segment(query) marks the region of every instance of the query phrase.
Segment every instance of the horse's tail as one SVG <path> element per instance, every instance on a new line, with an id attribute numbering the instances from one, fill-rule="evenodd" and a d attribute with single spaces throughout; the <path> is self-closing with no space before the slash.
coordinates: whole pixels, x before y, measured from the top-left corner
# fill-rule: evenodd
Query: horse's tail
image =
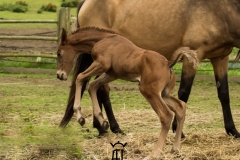
<path id="1" fill-rule="evenodd" d="M 90 54 L 88 54 L 82 53 L 84 54 L 80 54 L 77 59 L 75 65 L 74 70 L 71 87 L 70 86 L 70 91 L 68 101 L 66 110 L 63 118 L 60 124 L 60 127 L 64 127 L 68 124 L 72 117 L 74 112 L 73 109 L 74 102 L 75 96 L 76 87 L 75 82 L 78 75 L 80 73 L 87 69 L 91 64 L 93 62 L 92 58 Z M 82 87 L 81 95 L 83 95 L 83 93 L 86 87 L 88 82 L 89 82 L 89 79 L 85 81 Z M 80 9 L 84 1 L 82 1 L 79 4 L 78 11 L 78 13 Z M 78 97 L 76 98 L 80 98 L 82 97 Z M 79 28 L 79 25 L 78 26 Z"/>
<path id="2" fill-rule="evenodd" d="M 239 61 L 240 57 L 240 48 L 238 52 L 238 53 L 235 58 L 234 61 L 235 62 Z"/>
<path id="3" fill-rule="evenodd" d="M 192 62 L 193 64 L 194 69 L 197 69 L 199 65 L 199 60 L 198 60 L 196 51 L 192 50 L 191 51 L 189 47 L 180 47 L 182 48 L 177 49 L 174 53 L 172 57 L 169 61 L 169 67 L 171 68 L 179 61 L 184 57 L 182 56 L 186 56 L 191 64 Z"/>

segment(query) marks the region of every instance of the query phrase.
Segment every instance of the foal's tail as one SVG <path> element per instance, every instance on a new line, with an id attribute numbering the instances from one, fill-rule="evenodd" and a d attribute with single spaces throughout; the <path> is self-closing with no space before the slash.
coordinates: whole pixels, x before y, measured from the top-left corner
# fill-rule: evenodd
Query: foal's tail
<path id="1" fill-rule="evenodd" d="M 90 54 L 80 54 L 77 59 L 75 64 L 73 77 L 72 79 L 72 83 L 70 89 L 70 90 L 67 107 L 63 118 L 60 124 L 60 127 L 64 127 L 68 124 L 72 117 L 74 113 L 73 108 L 75 98 L 75 94 L 76 88 L 75 82 L 78 75 L 80 73 L 87 69 L 91 64 L 93 62 L 92 58 Z M 85 81 L 82 87 L 82 91 L 81 95 L 83 95 L 84 89 L 85 91 L 86 86 L 89 81 L 89 79 Z M 80 9 L 84 1 L 81 1 L 79 4 L 78 9 L 78 13 Z M 79 28 L 79 24 L 77 27 Z M 76 98 L 80 98 L 82 97 L 78 97 Z"/>
<path id="2" fill-rule="evenodd" d="M 191 64 L 192 62 L 193 64 L 194 69 L 197 69 L 199 65 L 199 62 L 196 51 L 192 50 L 191 51 L 189 47 L 180 47 L 182 48 L 178 48 L 174 53 L 172 57 L 169 61 L 169 67 L 171 68 L 179 61 L 184 57 L 182 56 L 186 56 Z"/>

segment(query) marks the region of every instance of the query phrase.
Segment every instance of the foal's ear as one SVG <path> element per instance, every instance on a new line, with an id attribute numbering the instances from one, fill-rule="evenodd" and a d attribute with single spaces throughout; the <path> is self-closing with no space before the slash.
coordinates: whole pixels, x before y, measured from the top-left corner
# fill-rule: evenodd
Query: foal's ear
<path id="1" fill-rule="evenodd" d="M 64 44 L 65 40 L 66 42 L 67 37 L 67 33 L 65 29 L 63 27 L 61 35 L 61 44 Z"/>

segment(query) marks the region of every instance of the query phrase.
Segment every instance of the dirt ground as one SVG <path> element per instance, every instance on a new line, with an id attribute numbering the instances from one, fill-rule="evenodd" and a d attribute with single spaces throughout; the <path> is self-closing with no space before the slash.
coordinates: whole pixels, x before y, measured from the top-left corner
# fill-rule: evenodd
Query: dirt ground
<path id="1" fill-rule="evenodd" d="M 55 41 L 32 40 L 11 40 L 1 39 L 0 42 L 0 53 L 36 53 L 47 54 L 51 53 L 51 54 L 56 52 L 57 42 Z M 0 29 L 0 35 L 3 36 L 44 36 L 55 37 L 57 33 L 57 29 L 41 28 L 34 28 L 28 29 L 30 28 L 23 29 L 25 28 L 17 29 L 9 29 L 3 28 L 5 29 Z"/>

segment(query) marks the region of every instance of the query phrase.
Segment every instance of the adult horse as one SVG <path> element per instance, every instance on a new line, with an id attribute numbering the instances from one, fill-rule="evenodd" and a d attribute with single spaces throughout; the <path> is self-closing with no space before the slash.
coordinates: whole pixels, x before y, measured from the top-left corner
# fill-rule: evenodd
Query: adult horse
<path id="1" fill-rule="evenodd" d="M 231 52 L 233 47 L 240 47 L 240 0 L 213 0 L 209 1 L 203 0 L 176 0 L 172 1 L 166 0 L 100 0 L 86 0 L 79 5 L 78 20 L 79 27 L 92 26 L 96 26 L 102 28 L 110 28 L 120 34 L 128 38 L 139 47 L 156 51 L 163 54 L 169 60 L 176 49 L 183 46 L 188 46 L 197 52 L 199 60 L 205 59 L 209 59 L 213 65 L 218 95 L 220 101 L 222 106 L 225 128 L 227 133 L 239 138 L 240 134 L 235 127 L 231 112 L 228 85 L 228 56 Z M 184 57 L 183 63 L 180 87 L 178 93 L 179 99 L 187 103 L 196 71 Z M 108 90 L 103 87 L 98 92 L 98 97 L 99 103 L 104 105 L 107 114 L 109 119 L 111 130 L 117 133 L 121 131 L 112 112 L 111 105 L 108 94 Z M 76 75 L 73 79 L 72 87 L 70 92 L 68 104 L 64 118 L 62 119 L 61 126 L 65 126 L 69 121 L 73 114 L 72 105 L 73 107 Z M 91 57 L 84 53 L 77 61 L 75 69 L 75 75 L 84 70 L 92 63 Z M 98 129 L 100 134 L 104 133 L 99 124 L 94 120 L 94 126 Z M 176 120 L 175 118 L 172 126 L 174 131 L 177 129 Z"/>

